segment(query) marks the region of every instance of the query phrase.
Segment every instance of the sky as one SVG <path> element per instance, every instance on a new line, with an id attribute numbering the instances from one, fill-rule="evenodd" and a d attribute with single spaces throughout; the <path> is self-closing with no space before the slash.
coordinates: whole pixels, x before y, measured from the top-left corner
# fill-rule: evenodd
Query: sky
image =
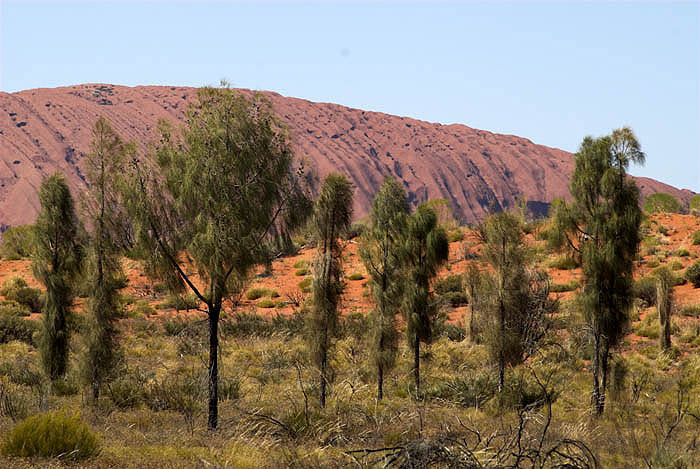
<path id="1" fill-rule="evenodd" d="M 285 95 L 444 123 L 460 123 L 475 128 L 525 137 L 537 143 L 574 152 L 585 135 L 601 136 L 625 125 L 632 126 L 648 158 L 645 167 L 630 167 L 630 172 L 700 192 L 700 1 L 678 2 L 488 2 L 323 2 L 151 1 L 62 1 L 0 0 L 0 91 L 12 92 L 26 89 L 99 82 L 126 85 L 216 85 L 224 78 L 237 87 L 271 90 Z"/>

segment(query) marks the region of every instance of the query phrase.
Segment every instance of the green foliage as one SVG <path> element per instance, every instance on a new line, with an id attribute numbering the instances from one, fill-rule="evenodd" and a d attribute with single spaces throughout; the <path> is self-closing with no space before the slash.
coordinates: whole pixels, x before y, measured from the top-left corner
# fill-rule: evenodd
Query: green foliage
<path id="1" fill-rule="evenodd" d="M 150 304 L 147 300 L 137 300 L 134 304 L 134 306 L 131 312 L 131 316 L 136 317 L 145 317 L 147 318 L 157 313 L 156 311 Z"/>
<path id="2" fill-rule="evenodd" d="M 681 205 L 677 198 L 667 193 L 654 193 L 647 197 L 644 203 L 644 211 L 649 214 L 660 213 L 679 213 L 681 210 Z"/>
<path id="3" fill-rule="evenodd" d="M 700 288 L 700 261 L 697 261 L 692 265 L 687 268 L 684 275 L 685 279 L 689 282 L 692 283 L 695 288 Z"/>
<path id="4" fill-rule="evenodd" d="M 469 300 L 467 295 L 464 290 L 463 276 L 458 274 L 444 277 L 436 281 L 433 287 L 436 294 L 444 300 L 448 304 L 453 307 L 457 307 L 467 305 Z"/>
<path id="5" fill-rule="evenodd" d="M 305 276 L 309 274 L 310 272 L 310 271 L 307 267 L 303 267 L 296 270 L 295 273 L 296 276 Z"/>
<path id="6" fill-rule="evenodd" d="M 694 232 L 691 237 L 691 241 L 692 245 L 700 245 L 700 230 L 698 230 Z"/>
<path id="7" fill-rule="evenodd" d="M 41 291 L 36 288 L 29 287 L 26 281 L 22 278 L 18 276 L 14 276 L 4 282 L 0 290 L 0 294 L 4 296 L 6 300 L 13 301 L 18 303 L 28 308 L 33 313 L 38 313 L 41 311 L 42 305 Z"/>
<path id="8" fill-rule="evenodd" d="M 633 294 L 635 298 L 641 299 L 645 307 L 655 306 L 657 303 L 657 279 L 653 276 L 646 276 L 635 281 L 633 287 Z"/>
<path id="9" fill-rule="evenodd" d="M 582 258 L 583 281 L 582 302 L 583 310 L 590 325 L 594 346 L 594 353 L 592 370 L 594 377 L 593 400 L 598 415 L 603 412 L 605 388 L 602 384 L 606 379 L 610 351 L 620 344 L 626 331 L 627 313 L 633 301 L 633 266 L 640 241 L 640 228 L 642 217 L 638 202 L 639 192 L 633 180 L 626 177 L 629 163 L 644 163 L 645 156 L 635 136 L 629 127 L 613 131 L 610 135 L 598 138 L 585 137 L 575 157 L 575 166 L 571 181 L 572 205 L 561 204 L 556 207 L 555 218 L 559 230 L 568 236 L 568 246 L 576 246 Z"/>
<path id="10" fill-rule="evenodd" d="M 293 266 L 296 269 L 303 269 L 307 268 L 312 264 L 307 260 L 302 260 L 299 260 L 294 263 Z"/>
<path id="11" fill-rule="evenodd" d="M 358 272 L 354 272 L 356 273 L 353 273 L 348 276 L 347 277 L 348 280 L 355 281 L 363 280 L 364 279 L 364 275 Z"/>
<path id="12" fill-rule="evenodd" d="M 2 235 L 2 243 L 0 243 L 0 258 L 7 260 L 16 260 L 31 257 L 34 251 L 34 225 L 21 225 L 8 228 Z"/>
<path id="13" fill-rule="evenodd" d="M 551 267 L 560 270 L 572 270 L 580 267 L 580 263 L 573 257 L 569 255 L 564 255 L 556 258 L 548 265 Z"/>
<path id="14" fill-rule="evenodd" d="M 310 277 L 304 279 L 298 283 L 298 287 L 301 291 L 303 293 L 309 293 L 311 292 L 313 279 Z"/>
<path id="15" fill-rule="evenodd" d="M 246 299 L 251 300 L 256 300 L 260 298 L 266 297 L 271 298 L 278 298 L 280 295 L 276 290 L 262 287 L 256 287 L 249 290 L 245 295 Z"/>
<path id="16" fill-rule="evenodd" d="M 579 281 L 574 279 L 566 283 L 552 283 L 550 286 L 550 291 L 554 293 L 561 292 L 567 292 L 577 290 L 581 286 Z"/>
<path id="17" fill-rule="evenodd" d="M 683 265 L 681 262 L 677 261 L 672 261 L 669 265 L 668 267 L 673 271 L 683 270 Z"/>
<path id="18" fill-rule="evenodd" d="M 403 308 L 408 342 L 413 349 L 414 355 L 413 369 L 416 394 L 420 392 L 420 376 L 419 372 L 420 358 L 420 342 L 428 343 L 432 340 L 434 323 L 438 310 L 430 288 L 430 284 L 437 274 L 438 269 L 448 260 L 449 248 L 446 232 L 439 222 L 438 214 L 428 204 L 421 204 L 408 220 L 406 235 L 402 251 L 406 270 L 406 279 Z"/>
<path id="19" fill-rule="evenodd" d="M 696 318 L 700 317 L 700 304 L 695 304 L 697 305 L 685 305 L 680 308 L 679 313 L 680 316 L 690 317 L 694 317 Z"/>
<path id="20" fill-rule="evenodd" d="M 680 257 L 688 257 L 690 256 L 690 252 L 689 251 L 687 248 L 678 248 L 674 253 L 675 256 Z"/>
<path id="21" fill-rule="evenodd" d="M 240 292 L 253 266 L 270 263 L 277 246 L 288 246 L 291 242 L 291 233 L 305 222 L 312 206 L 306 192 L 308 180 L 301 164 L 296 169 L 288 130 L 275 115 L 271 103 L 260 92 L 248 97 L 224 84 L 219 88 L 204 87 L 198 90 L 196 99 L 186 111 L 187 126 L 175 132 L 169 122 L 159 122 L 160 141 L 151 158 L 132 158 L 124 192 L 126 205 L 132 217 L 135 233 L 141 252 L 146 253 L 149 274 L 180 288 L 187 286 L 207 306 L 209 317 L 210 361 L 208 426 L 215 429 L 218 421 L 218 402 L 216 397 L 218 386 L 218 324 L 223 301 Z M 186 256 L 193 264 L 204 287 L 197 288 L 182 262 Z"/>
<path id="22" fill-rule="evenodd" d="M 468 407 L 481 408 L 495 396 L 497 391 L 497 384 L 491 373 L 484 373 L 473 376 L 469 376 L 465 378 L 457 377 L 447 381 L 443 381 L 432 386 L 426 391 L 426 397 L 430 399 L 441 399 L 451 401 L 463 407 Z"/>
<path id="23" fill-rule="evenodd" d="M 698 194 L 693 197 L 690 202 L 690 208 L 693 213 L 697 215 L 700 214 L 700 194 Z"/>
<path id="24" fill-rule="evenodd" d="M 101 384 L 114 376 L 121 355 L 117 334 L 116 320 L 123 316 L 123 306 L 118 291 L 121 287 L 124 275 L 121 269 L 120 256 L 124 246 L 124 237 L 127 224 L 120 200 L 119 189 L 124 168 L 123 164 L 126 157 L 135 152 L 135 145 L 124 143 L 105 118 L 100 117 L 94 125 L 90 150 L 85 159 L 86 177 L 88 189 L 84 194 L 83 203 L 92 229 L 88 235 L 89 253 L 86 274 L 90 286 L 86 309 L 89 319 L 89 325 L 86 336 L 86 347 L 82 361 L 82 374 L 84 382 L 91 386 L 93 400 L 98 400 Z"/>
<path id="25" fill-rule="evenodd" d="M 329 367 L 328 356 L 338 324 L 338 305 L 344 286 L 342 279 L 342 249 L 337 237 L 350 225 L 353 199 L 351 185 L 346 177 L 332 172 L 326 178 L 314 207 L 313 226 L 318 243 L 318 251 L 314 266 L 312 289 L 312 313 L 309 317 L 308 342 L 313 362 L 320 371 L 320 406 L 325 408 L 326 391 Z"/>
<path id="26" fill-rule="evenodd" d="M 193 294 L 170 294 L 164 302 L 157 306 L 160 309 L 174 309 L 177 311 L 183 310 L 188 311 L 192 309 L 198 309 L 200 303 L 198 298 Z"/>
<path id="27" fill-rule="evenodd" d="M 385 179 L 373 201 L 369 227 L 364 233 L 360 247 L 360 256 L 369 275 L 369 284 L 375 307 L 369 318 L 370 352 L 372 361 L 377 373 L 377 399 L 383 398 L 383 387 L 384 373 L 390 370 L 395 364 L 398 347 L 398 337 L 396 318 L 400 309 L 403 290 L 403 275 L 401 259 L 402 241 L 406 234 L 407 222 L 409 209 L 405 191 L 398 181 L 391 177 Z"/>
<path id="28" fill-rule="evenodd" d="M 39 323 L 36 321 L 23 319 L 4 307 L 0 307 L 0 344 L 7 343 L 16 340 L 26 343 L 30 345 L 35 345 L 34 335 L 39 329 Z"/>
<path id="29" fill-rule="evenodd" d="M 13 428 L 3 445 L 2 450 L 3 454 L 14 457 L 58 457 L 62 459 L 80 460 L 95 456 L 99 451 L 99 439 L 77 415 L 71 415 L 61 412 L 53 412 L 45 414 L 31 416 Z"/>
<path id="30" fill-rule="evenodd" d="M 464 238 L 464 233 L 462 230 L 458 229 L 454 229 L 449 232 L 448 237 L 448 241 L 451 243 L 462 241 Z"/>
<path id="31" fill-rule="evenodd" d="M 81 225 L 76 215 L 73 200 L 65 179 L 57 173 L 42 182 L 39 193 L 41 208 L 35 227 L 35 253 L 33 261 L 33 274 L 46 288 L 46 299 L 42 311 L 42 327 L 40 345 L 40 355 L 45 373 L 53 380 L 63 376 L 67 371 L 70 335 L 68 320 L 73 299 L 76 278 L 81 269 L 83 248 L 80 236 Z"/>
<path id="32" fill-rule="evenodd" d="M 270 299 L 266 299 L 259 301 L 256 305 L 257 307 L 269 309 L 269 308 L 273 308 L 276 306 L 276 302 Z"/>

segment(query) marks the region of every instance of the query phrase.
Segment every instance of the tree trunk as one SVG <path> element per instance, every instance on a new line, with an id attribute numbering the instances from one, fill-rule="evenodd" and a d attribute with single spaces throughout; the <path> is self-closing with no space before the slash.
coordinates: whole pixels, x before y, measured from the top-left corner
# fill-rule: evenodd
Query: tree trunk
<path id="1" fill-rule="evenodd" d="M 599 400 L 598 415 L 602 415 L 604 411 L 607 383 L 609 356 L 609 345 L 606 340 L 603 349 L 601 359 L 601 363 L 602 381 L 599 392 Z"/>
<path id="2" fill-rule="evenodd" d="M 470 314 L 469 334 L 470 338 L 470 342 L 474 343 L 475 341 L 476 334 L 474 322 L 474 293 L 472 289 L 469 300 Z"/>
<path id="3" fill-rule="evenodd" d="M 378 365 L 378 379 L 377 384 L 378 388 L 377 389 L 377 399 L 382 401 L 383 397 L 383 379 L 384 381 L 383 373 L 383 369 L 381 365 Z"/>
<path id="4" fill-rule="evenodd" d="M 99 380 L 95 377 L 94 376 L 92 383 L 92 389 L 93 399 L 95 403 L 98 401 L 99 397 L 100 386 L 99 385 Z"/>
<path id="5" fill-rule="evenodd" d="M 324 346 L 322 353 L 321 365 L 320 400 L 320 404 L 321 408 L 325 408 L 326 402 L 326 390 L 327 380 L 326 376 L 327 370 L 327 351 Z"/>
<path id="6" fill-rule="evenodd" d="M 209 305 L 209 358 L 208 381 L 208 391 L 209 395 L 208 410 L 208 429 L 212 430 L 217 428 L 218 422 L 218 327 L 221 305 Z"/>
<path id="7" fill-rule="evenodd" d="M 499 341 L 498 374 L 498 393 L 502 392 L 504 388 L 504 381 L 505 359 L 504 353 L 505 333 L 505 306 L 502 297 L 499 301 L 499 330 L 500 332 Z"/>
<path id="8" fill-rule="evenodd" d="M 420 340 L 417 334 L 414 340 L 414 377 L 416 393 L 417 398 L 419 396 L 420 382 L 420 373 L 419 369 L 420 361 Z"/>
<path id="9" fill-rule="evenodd" d="M 600 367 L 600 363 L 599 359 L 600 355 L 600 337 L 598 332 L 594 332 L 595 335 L 594 340 L 594 348 L 592 360 L 593 376 L 593 382 L 592 403 L 598 415 L 602 413 L 599 406 L 600 396 L 599 381 Z"/>

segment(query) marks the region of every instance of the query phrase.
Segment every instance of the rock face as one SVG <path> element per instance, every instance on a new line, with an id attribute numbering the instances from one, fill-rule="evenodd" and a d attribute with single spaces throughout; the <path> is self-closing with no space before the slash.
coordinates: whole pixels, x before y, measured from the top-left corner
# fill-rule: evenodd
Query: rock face
<path id="1" fill-rule="evenodd" d="M 573 155 L 564 151 L 535 144 L 524 138 L 473 129 L 463 125 L 441 125 L 398 116 L 349 108 L 334 104 L 313 102 L 266 93 L 279 115 L 292 129 L 297 155 L 307 155 L 322 177 L 332 170 L 347 174 L 354 184 L 356 217 L 362 217 L 368 212 L 374 195 L 385 176 L 392 175 L 402 182 L 413 204 L 432 198 L 444 198 L 449 201 L 456 216 L 464 222 L 478 222 L 491 207 L 510 208 L 523 195 L 534 210 L 543 209 L 555 197 L 570 197 L 568 186 L 573 167 Z M 183 87 L 126 87 L 103 84 L 84 84 L 52 89 L 37 89 L 8 94 L 0 92 L 0 227 L 32 222 L 38 211 L 37 190 L 43 178 L 57 171 L 65 175 L 76 194 L 85 185 L 80 162 L 90 146 L 92 126 L 100 115 L 105 116 L 124 139 L 136 141 L 142 150 L 154 139 L 157 121 L 162 118 L 182 122 L 187 104 L 196 96 L 196 89 Z M 668 192 L 686 202 L 695 194 L 689 190 L 680 190 L 651 179 L 637 178 L 642 194 Z"/>

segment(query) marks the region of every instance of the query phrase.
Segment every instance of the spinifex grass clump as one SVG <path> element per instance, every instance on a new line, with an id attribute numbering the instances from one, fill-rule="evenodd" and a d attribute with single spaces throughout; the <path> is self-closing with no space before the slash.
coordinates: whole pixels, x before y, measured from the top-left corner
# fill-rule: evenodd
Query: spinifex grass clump
<path id="1" fill-rule="evenodd" d="M 31 416 L 16 426 L 2 446 L 3 455 L 18 457 L 55 457 L 63 459 L 84 459 L 96 455 L 99 451 L 99 439 L 77 415 L 69 415 L 63 412 L 53 412 L 45 414 Z"/>

